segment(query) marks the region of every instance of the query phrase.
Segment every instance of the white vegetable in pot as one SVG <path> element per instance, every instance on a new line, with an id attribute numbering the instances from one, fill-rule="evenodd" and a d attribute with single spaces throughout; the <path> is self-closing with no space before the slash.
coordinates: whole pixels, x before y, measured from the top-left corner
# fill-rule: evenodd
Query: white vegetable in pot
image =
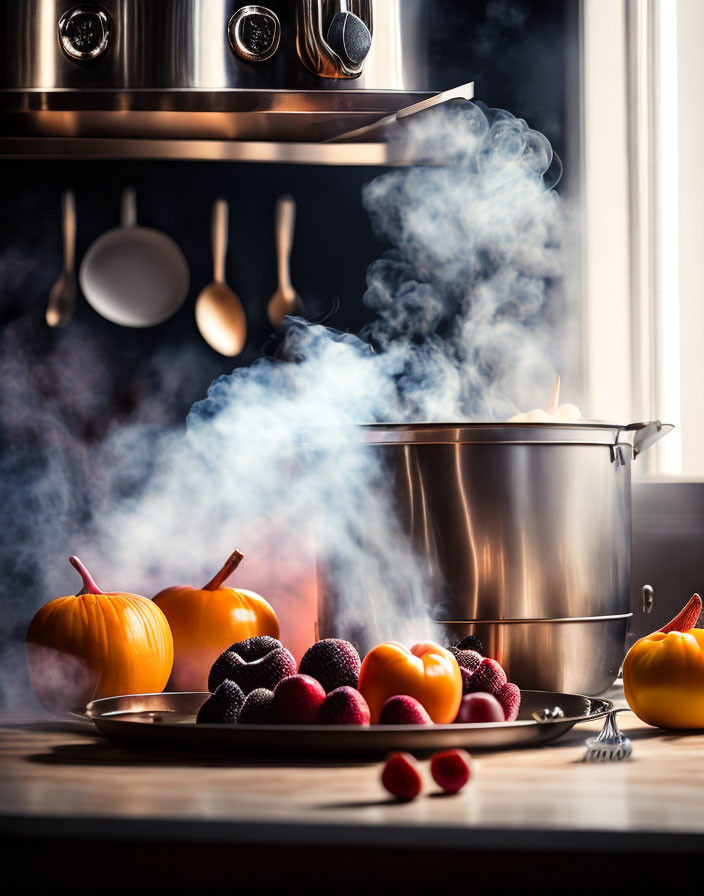
<path id="1" fill-rule="evenodd" d="M 560 377 L 556 375 L 551 394 L 545 408 L 532 410 L 514 415 L 507 421 L 514 423 L 575 423 L 581 419 L 581 413 L 578 407 L 573 404 L 567 404 L 559 405 Z"/>

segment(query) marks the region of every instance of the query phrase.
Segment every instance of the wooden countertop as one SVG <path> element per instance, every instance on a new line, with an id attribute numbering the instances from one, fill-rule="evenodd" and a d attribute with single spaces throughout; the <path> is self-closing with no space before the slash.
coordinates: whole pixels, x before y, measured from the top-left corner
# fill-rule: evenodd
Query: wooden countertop
<path id="1" fill-rule="evenodd" d="M 585 739 L 600 729 L 600 723 L 580 725 L 556 743 L 538 748 L 474 755 L 472 780 L 461 794 L 439 797 L 428 773 L 425 794 L 409 804 L 390 801 L 379 783 L 380 764 L 301 763 L 294 765 L 221 757 L 138 753 L 104 740 L 89 724 L 29 719 L 0 720 L 0 832 L 18 842 L 67 840 L 106 844 L 112 842 L 215 845 L 249 848 L 376 850 L 478 854 L 499 851 L 504 854 L 646 856 L 654 853 L 698 857 L 704 853 L 704 733 L 669 733 L 649 728 L 628 712 L 618 715 L 619 727 L 633 739 L 633 758 L 624 762 L 590 764 L 582 762 Z"/>

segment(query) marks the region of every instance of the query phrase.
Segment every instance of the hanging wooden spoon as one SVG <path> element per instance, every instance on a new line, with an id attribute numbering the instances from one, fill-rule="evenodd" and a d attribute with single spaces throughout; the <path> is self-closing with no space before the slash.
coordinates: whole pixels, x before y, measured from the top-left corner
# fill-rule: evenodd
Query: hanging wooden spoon
<path id="1" fill-rule="evenodd" d="M 213 257 L 213 281 L 202 289 L 196 300 L 195 315 L 198 328 L 205 341 L 214 349 L 224 356 L 233 357 L 239 354 L 245 346 L 247 330 L 245 311 L 236 293 L 225 283 L 225 264 L 228 236 L 228 218 L 229 210 L 227 200 L 220 198 L 214 202 L 211 226 L 211 237 Z"/>
<path id="2" fill-rule="evenodd" d="M 278 288 L 272 296 L 267 307 L 267 313 L 270 323 L 277 329 L 286 315 L 301 315 L 305 312 L 301 299 L 291 284 L 290 271 L 290 256 L 293 240 L 296 206 L 293 196 L 285 195 L 278 198 L 275 209 L 274 230 L 276 247 L 278 278 Z"/>

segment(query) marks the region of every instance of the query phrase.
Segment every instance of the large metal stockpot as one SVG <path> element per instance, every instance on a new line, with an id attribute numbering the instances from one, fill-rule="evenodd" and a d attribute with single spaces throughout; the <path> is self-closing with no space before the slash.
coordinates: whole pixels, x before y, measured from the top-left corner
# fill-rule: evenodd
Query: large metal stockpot
<path id="1" fill-rule="evenodd" d="M 382 456 L 393 482 L 393 493 L 400 520 L 427 568 L 429 612 L 441 626 L 450 644 L 470 633 L 479 634 L 488 653 L 500 660 L 511 680 L 525 688 L 597 694 L 613 682 L 623 658 L 630 615 L 631 527 L 631 460 L 673 427 L 659 422 L 622 425 L 589 422 L 576 424 L 384 424 L 361 427 L 361 439 Z M 335 594 L 330 582 L 321 582 L 319 614 L 322 637 L 335 629 Z"/>

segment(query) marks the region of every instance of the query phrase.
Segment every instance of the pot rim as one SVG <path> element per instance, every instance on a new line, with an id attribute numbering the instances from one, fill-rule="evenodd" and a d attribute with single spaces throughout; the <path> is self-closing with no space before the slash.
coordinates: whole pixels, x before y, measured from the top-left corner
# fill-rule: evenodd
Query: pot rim
<path id="1" fill-rule="evenodd" d="M 670 431 L 674 427 L 658 420 L 653 421 L 624 424 L 595 420 L 584 420 L 575 423 L 552 422 L 527 423 L 521 422 L 433 422 L 411 423 L 375 423 L 361 424 L 356 427 L 362 443 L 383 445 L 438 444 L 506 443 L 512 444 L 550 443 L 554 445 L 624 445 L 633 449 L 634 456 Z"/>
<path id="2" fill-rule="evenodd" d="M 627 620 L 634 616 L 633 611 L 628 613 L 596 616 L 562 617 L 507 618 L 501 619 L 443 619 L 435 618 L 431 621 L 437 624 L 446 625 L 484 625 L 488 624 L 495 625 L 505 625 L 557 623 L 561 624 L 570 623 L 594 623 Z"/>

